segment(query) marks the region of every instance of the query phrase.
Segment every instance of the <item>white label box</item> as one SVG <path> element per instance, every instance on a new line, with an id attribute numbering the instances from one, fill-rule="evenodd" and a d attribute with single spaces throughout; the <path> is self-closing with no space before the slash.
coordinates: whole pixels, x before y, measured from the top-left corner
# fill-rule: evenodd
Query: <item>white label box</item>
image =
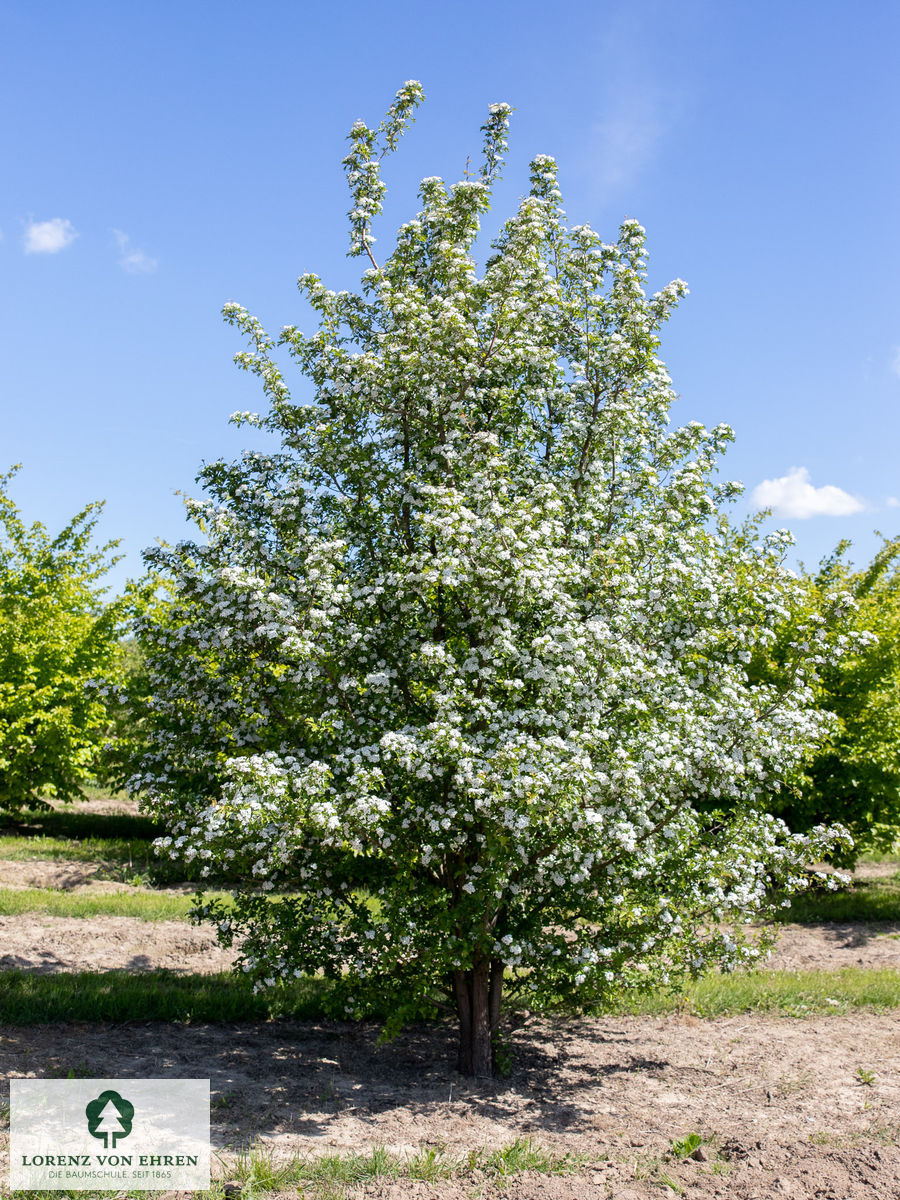
<path id="1" fill-rule="evenodd" d="M 208 1189 L 210 1181 L 210 1080 L 176 1079 L 77 1079 L 55 1080 L 11 1078 L 10 1083 L 10 1189 L 40 1190 L 179 1191 Z"/>

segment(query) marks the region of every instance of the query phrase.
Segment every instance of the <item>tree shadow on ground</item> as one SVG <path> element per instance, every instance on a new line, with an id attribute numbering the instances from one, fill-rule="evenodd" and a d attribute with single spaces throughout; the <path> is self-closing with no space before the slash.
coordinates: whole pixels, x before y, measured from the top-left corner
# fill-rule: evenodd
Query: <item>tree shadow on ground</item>
<path id="1" fill-rule="evenodd" d="M 511 1042 L 513 1069 L 507 1078 L 468 1080 L 455 1071 L 455 1031 L 450 1024 L 413 1027 L 388 1044 L 380 1042 L 375 1024 L 277 1021 L 238 1025 L 138 1023 L 115 1025 L 5 1028 L 0 1039 L 0 1068 L 5 1075 L 20 1073 L 24 1054 L 30 1072 L 40 1075 L 66 1069 L 74 1053 L 102 1078 L 180 1077 L 210 1079 L 213 1102 L 213 1144 L 221 1149 L 279 1133 L 326 1139 L 339 1119 L 390 1128 L 395 1113 L 435 1125 L 484 1118 L 524 1131 L 570 1131 L 584 1127 L 596 1110 L 597 1088 L 608 1089 L 612 1105 L 618 1078 L 660 1079 L 671 1067 L 666 1059 L 648 1058 L 614 1022 L 575 1028 L 541 1026 L 517 1031 Z"/>
<path id="2" fill-rule="evenodd" d="M 820 927 L 825 937 L 835 942 L 840 949 L 850 949 L 864 947 L 874 938 L 900 933 L 900 925 L 896 922 L 828 922 Z"/>

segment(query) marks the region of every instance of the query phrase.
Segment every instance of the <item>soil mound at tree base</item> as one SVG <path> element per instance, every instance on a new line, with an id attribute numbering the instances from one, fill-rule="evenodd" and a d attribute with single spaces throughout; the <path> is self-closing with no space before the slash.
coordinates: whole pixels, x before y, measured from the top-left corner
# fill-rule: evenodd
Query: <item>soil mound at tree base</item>
<path id="1" fill-rule="evenodd" d="M 194 927 L 183 921 L 143 921 L 137 918 L 116 916 L 60 917 L 26 913 L 0 918 L 0 969 L 19 968 L 45 972 L 124 969 L 135 971 L 163 968 L 188 973 L 219 972 L 229 970 L 237 953 L 218 946 L 212 926 Z M 844 967 L 900 967 L 900 923 L 869 924 L 848 922 L 817 926 L 779 926 L 779 942 L 767 965 L 773 969 L 838 969 Z M 133 895 L 142 889 L 129 888 Z"/>

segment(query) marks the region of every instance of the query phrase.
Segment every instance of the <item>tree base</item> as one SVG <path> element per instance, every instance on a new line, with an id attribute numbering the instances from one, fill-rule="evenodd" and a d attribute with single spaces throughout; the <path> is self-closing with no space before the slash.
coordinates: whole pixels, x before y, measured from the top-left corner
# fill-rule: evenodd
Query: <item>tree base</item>
<path id="1" fill-rule="evenodd" d="M 494 1057 L 493 1040 L 501 1015 L 503 977 L 504 967 L 498 960 L 479 959 L 471 970 L 454 972 L 453 983 L 459 1021 L 459 1042 L 457 1060 L 457 1069 L 461 1075 L 473 1078 L 492 1078 L 496 1072 Z"/>

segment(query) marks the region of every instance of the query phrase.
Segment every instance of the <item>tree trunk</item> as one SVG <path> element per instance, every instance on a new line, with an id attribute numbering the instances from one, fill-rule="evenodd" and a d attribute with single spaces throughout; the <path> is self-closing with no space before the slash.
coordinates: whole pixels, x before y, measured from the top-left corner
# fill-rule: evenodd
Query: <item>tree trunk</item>
<path id="1" fill-rule="evenodd" d="M 476 1077 L 491 1077 L 494 1073 L 493 1036 L 499 1024 L 502 1002 L 503 966 L 501 961 L 478 958 L 471 970 L 453 972 L 453 983 L 459 1021 L 459 1047 L 457 1067 L 461 1074 Z"/>

